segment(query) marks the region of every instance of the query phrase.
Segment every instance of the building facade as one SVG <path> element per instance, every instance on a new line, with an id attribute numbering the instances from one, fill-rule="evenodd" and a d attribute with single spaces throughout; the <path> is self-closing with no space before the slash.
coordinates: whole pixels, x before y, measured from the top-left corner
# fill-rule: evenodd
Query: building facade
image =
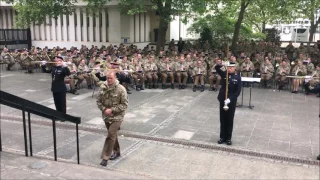
<path id="1" fill-rule="evenodd" d="M 151 42 L 155 42 L 159 21 L 159 17 L 155 11 L 150 11 L 133 15 L 125 15 L 120 13 L 117 8 L 118 2 L 114 0 L 107 4 L 102 12 L 92 17 L 86 10 L 86 3 L 79 1 L 76 5 L 75 12 L 71 15 L 62 15 L 56 19 L 52 18 L 47 18 L 45 22 L 41 24 L 33 23 L 30 27 L 31 33 L 32 45 L 38 47 L 43 47 L 47 46 L 50 48 L 57 46 L 69 48 L 73 46 L 79 47 L 83 44 L 89 46 L 93 45 L 97 46 L 122 43 L 135 44 L 141 49 Z M 187 29 L 191 24 L 183 24 L 177 16 L 170 24 L 166 36 L 166 40 L 169 41 L 172 39 L 178 40 L 180 36 L 184 39 L 193 39 L 197 37 L 197 35 L 187 33 Z M 0 1 L 0 29 L 14 29 L 14 17 L 16 13 L 13 9 L 11 4 L 7 4 Z"/>

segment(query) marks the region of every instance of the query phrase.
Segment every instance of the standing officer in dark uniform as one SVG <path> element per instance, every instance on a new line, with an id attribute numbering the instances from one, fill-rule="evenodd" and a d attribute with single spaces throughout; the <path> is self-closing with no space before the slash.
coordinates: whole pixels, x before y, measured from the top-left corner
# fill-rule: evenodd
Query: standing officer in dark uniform
<path id="1" fill-rule="evenodd" d="M 240 94 L 242 85 L 241 78 L 240 74 L 236 74 L 235 72 L 236 68 L 235 63 L 231 62 L 231 63 L 226 65 L 228 73 L 227 72 L 222 70 L 221 69 L 222 65 L 221 61 L 219 64 L 217 64 L 215 68 L 217 73 L 221 76 L 221 88 L 219 92 L 218 99 L 220 103 L 220 139 L 217 144 L 221 144 L 225 142 L 226 142 L 228 146 L 232 144 L 231 137 L 232 139 L 233 123 L 236 106 L 237 99 Z M 226 87 L 226 82 L 228 78 L 228 87 L 227 89 Z M 229 107 L 228 109 L 224 109 L 224 105 Z M 226 96 L 227 93 L 227 98 Z"/>
<path id="2" fill-rule="evenodd" d="M 56 67 L 53 68 L 51 73 L 52 75 L 52 85 L 51 90 L 53 94 L 54 103 L 55 103 L 56 110 L 61 112 L 66 113 L 66 94 L 67 90 L 64 81 L 65 77 L 70 75 L 70 73 L 69 69 L 65 66 L 64 65 L 63 58 L 59 56 L 56 56 L 55 59 L 56 63 Z"/>

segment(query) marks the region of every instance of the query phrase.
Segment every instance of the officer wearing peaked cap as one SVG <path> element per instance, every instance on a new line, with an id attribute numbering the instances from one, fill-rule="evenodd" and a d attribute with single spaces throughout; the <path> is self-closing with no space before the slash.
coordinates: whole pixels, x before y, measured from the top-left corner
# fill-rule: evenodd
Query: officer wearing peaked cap
<path id="1" fill-rule="evenodd" d="M 225 142 L 226 142 L 228 146 L 232 144 L 231 137 L 232 139 L 233 124 L 234 116 L 236 108 L 236 105 L 237 99 L 240 94 L 242 85 L 241 78 L 240 74 L 237 74 L 235 70 L 236 70 L 236 66 L 234 62 L 224 64 L 227 68 L 226 72 L 222 70 L 221 71 L 222 65 L 221 61 L 219 64 L 217 64 L 215 68 L 217 73 L 220 75 L 222 80 L 221 84 L 221 88 L 219 92 L 218 99 L 220 103 L 220 139 L 217 144 L 221 144 Z"/>

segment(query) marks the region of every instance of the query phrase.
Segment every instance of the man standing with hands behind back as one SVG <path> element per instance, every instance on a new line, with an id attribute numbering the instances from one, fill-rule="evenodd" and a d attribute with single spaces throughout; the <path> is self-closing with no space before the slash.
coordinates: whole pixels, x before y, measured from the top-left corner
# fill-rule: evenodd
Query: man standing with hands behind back
<path id="1" fill-rule="evenodd" d="M 220 139 L 217 144 L 221 144 L 225 142 L 226 142 L 228 146 L 232 144 L 231 137 L 232 139 L 233 124 L 234 116 L 236 108 L 236 104 L 238 96 L 240 95 L 242 84 L 241 80 L 241 76 L 239 74 L 235 73 L 236 68 L 235 63 L 231 62 L 227 67 L 227 71 L 223 71 L 221 70 L 222 64 L 220 60 L 219 64 L 217 64 L 215 68 L 217 73 L 221 76 L 221 88 L 219 92 L 218 99 L 220 103 Z M 227 110 L 223 109 L 225 104 L 228 105 L 229 109 Z M 226 87 L 226 78 L 228 78 L 228 87 Z M 226 88 L 228 88 L 227 95 L 227 100 L 226 97 Z M 228 71 L 228 74 L 225 72 Z"/>
<path id="2" fill-rule="evenodd" d="M 106 126 L 108 130 L 108 134 L 104 144 L 103 150 L 101 155 L 102 161 L 100 164 L 102 166 L 107 166 L 107 161 L 117 159 L 120 155 L 120 148 L 118 140 L 118 136 L 117 134 L 124 117 L 126 111 L 128 106 L 128 101 L 126 89 L 120 84 L 116 78 L 116 73 L 112 71 L 108 71 L 106 76 L 108 80 L 103 84 L 100 87 L 99 93 L 97 99 L 97 103 L 98 107 L 102 112 L 102 116 Z"/>

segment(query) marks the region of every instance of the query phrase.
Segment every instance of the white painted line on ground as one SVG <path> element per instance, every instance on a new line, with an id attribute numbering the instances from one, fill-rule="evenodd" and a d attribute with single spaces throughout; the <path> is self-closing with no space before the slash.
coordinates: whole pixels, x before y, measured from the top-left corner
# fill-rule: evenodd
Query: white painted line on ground
<path id="1" fill-rule="evenodd" d="M 193 132 L 181 130 L 179 130 L 171 137 L 175 138 L 180 139 L 190 140 L 193 136 L 195 133 Z"/>
<path id="2" fill-rule="evenodd" d="M 55 105 L 53 104 L 46 107 L 56 110 Z M 72 109 L 72 107 L 67 107 L 67 111 L 68 110 Z"/>
<path id="3" fill-rule="evenodd" d="M 30 92 L 34 92 L 38 90 L 28 89 L 24 91 Z"/>
<path id="4" fill-rule="evenodd" d="M 53 100 L 53 98 L 49 98 L 51 99 L 47 99 L 42 101 L 40 101 L 36 103 L 41 104 L 47 102 L 52 101 L 52 103 L 54 103 Z"/>
<path id="5" fill-rule="evenodd" d="M 8 74 L 6 75 L 1 75 L 0 77 L 2 78 L 7 77 L 14 76 L 14 74 Z"/>
<path id="6" fill-rule="evenodd" d="M 90 92 L 80 95 L 76 96 L 70 99 L 77 100 L 82 100 L 88 97 L 92 96 L 92 92 Z"/>
<path id="7" fill-rule="evenodd" d="M 43 82 L 52 80 L 50 79 L 38 79 L 38 81 L 42 81 Z"/>
<path id="8" fill-rule="evenodd" d="M 158 89 L 146 89 L 138 92 L 142 92 L 149 93 L 151 92 L 156 93 L 160 93 L 166 90 Z"/>
<path id="9" fill-rule="evenodd" d="M 102 117 L 96 117 L 92 119 L 84 123 L 86 123 L 96 125 L 104 125 L 104 121 L 103 121 Z"/>

